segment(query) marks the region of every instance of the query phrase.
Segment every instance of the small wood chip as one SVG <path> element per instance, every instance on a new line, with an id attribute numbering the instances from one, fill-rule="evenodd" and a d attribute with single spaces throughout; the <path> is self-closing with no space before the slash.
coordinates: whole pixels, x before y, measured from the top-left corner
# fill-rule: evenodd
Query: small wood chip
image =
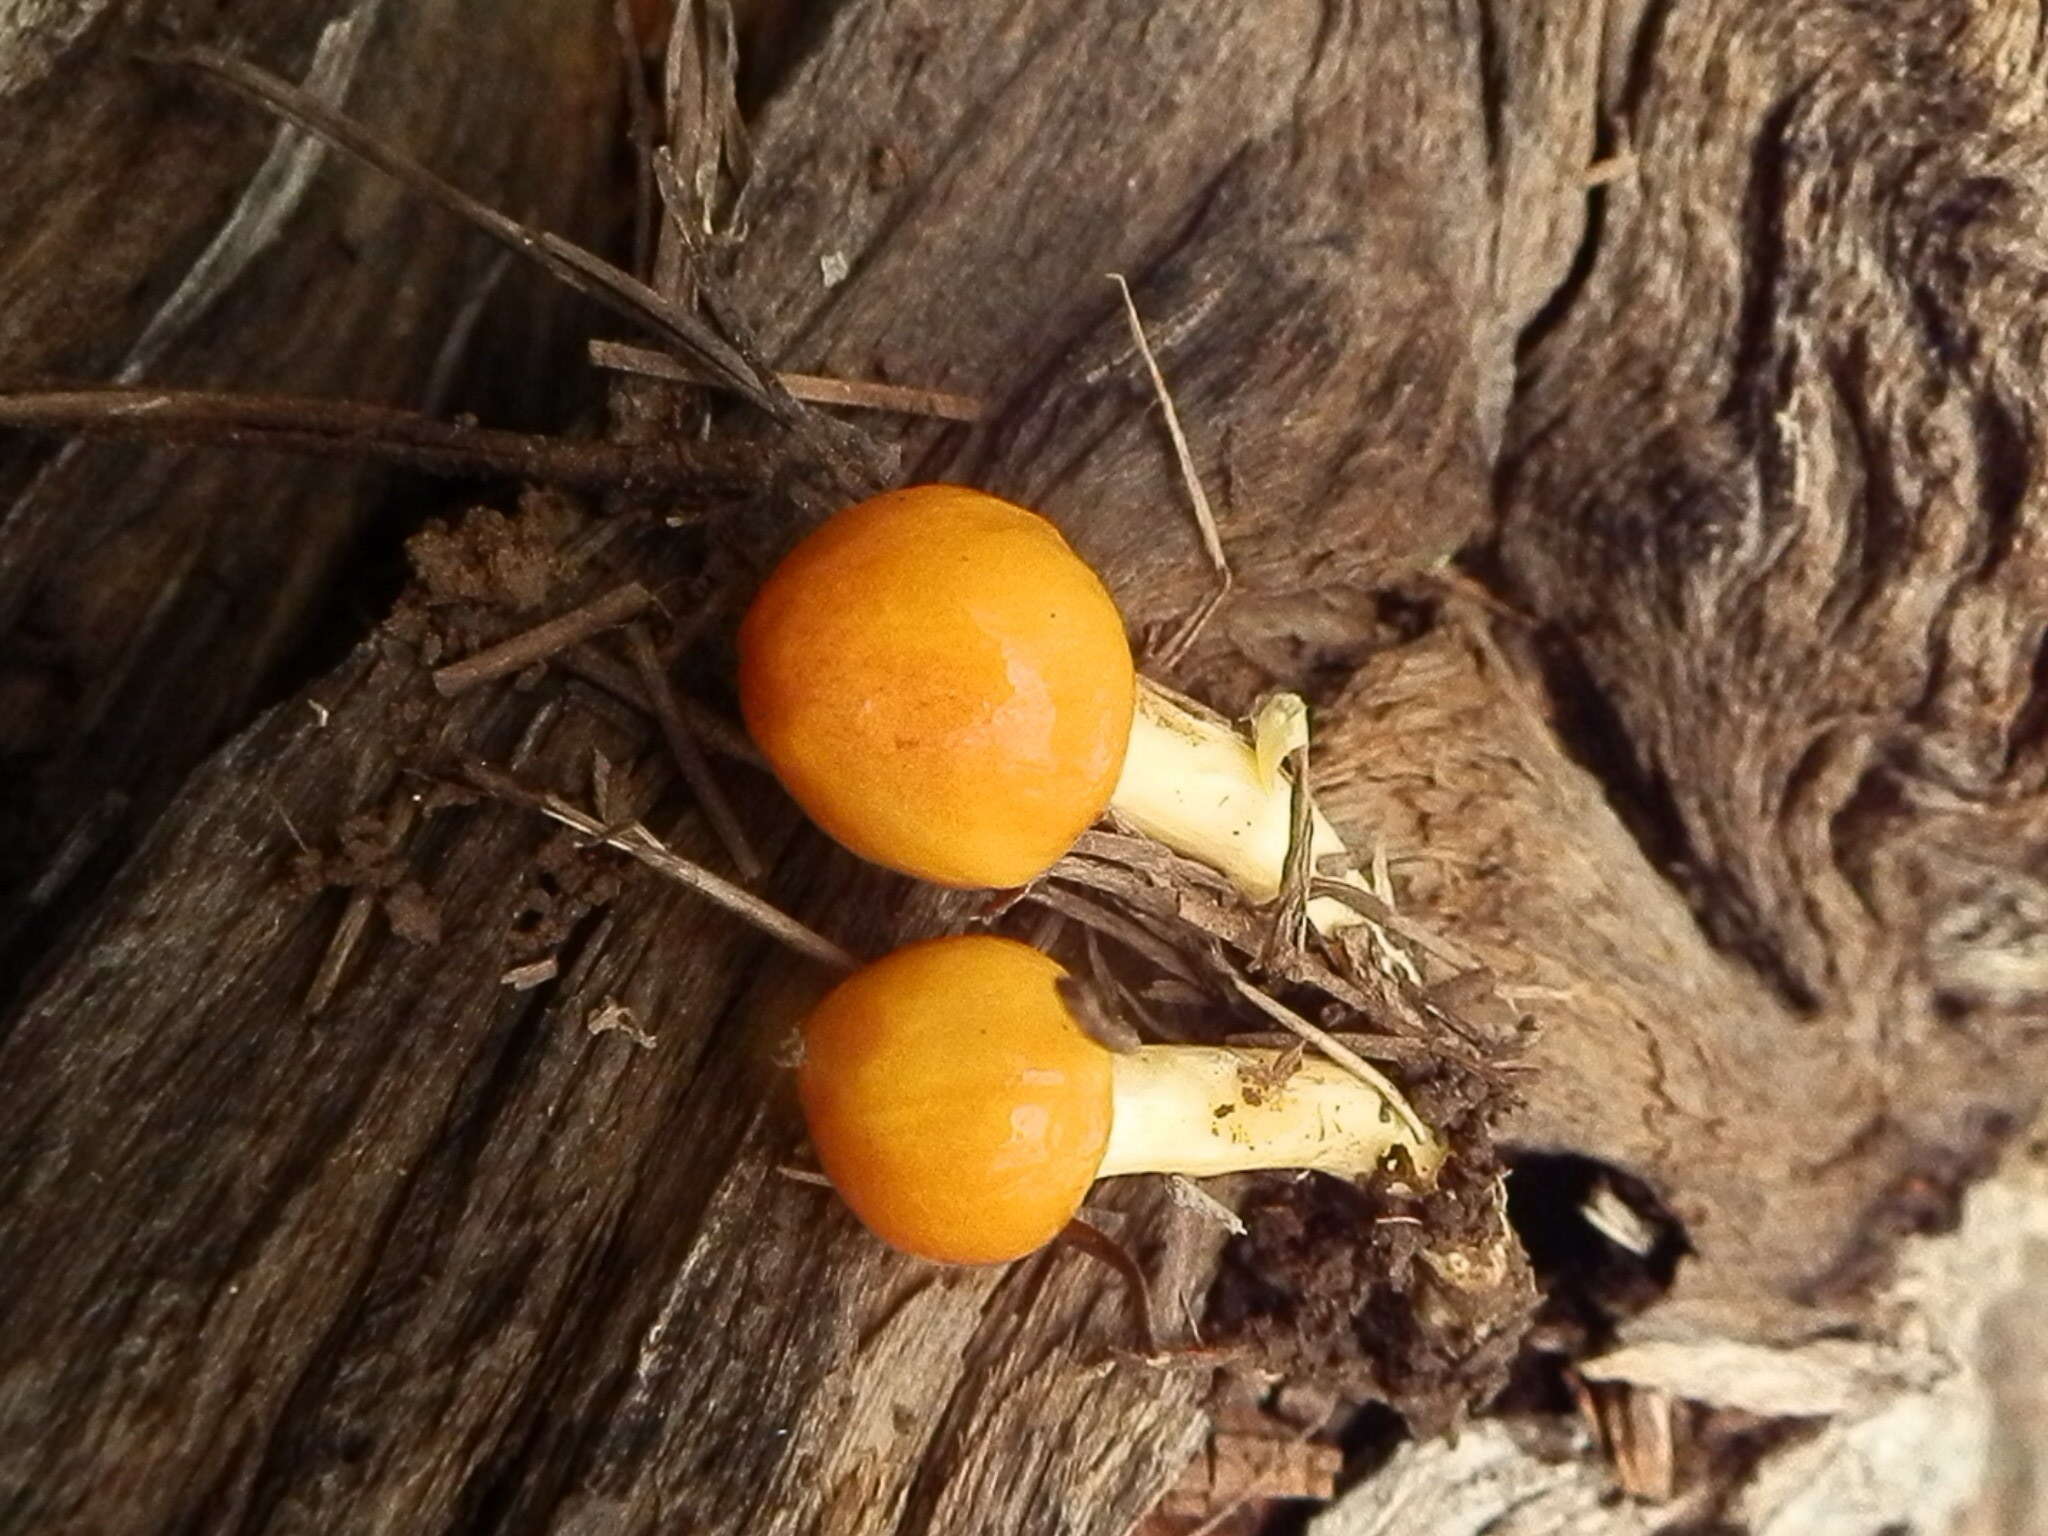
<path id="1" fill-rule="evenodd" d="M 1335 1494 L 1335 1480 L 1342 1467 L 1342 1450 L 1310 1441 L 1306 1435 L 1282 1438 L 1243 1433 L 1216 1433 L 1162 1502 L 1160 1512 L 1185 1518 L 1232 1511 L 1251 1499 L 1330 1499 Z"/>
<path id="2" fill-rule="evenodd" d="M 642 1049 L 653 1049 L 657 1043 L 655 1037 L 640 1028 L 637 1017 L 631 1009 L 608 995 L 586 1018 L 586 1028 L 592 1036 L 610 1033 L 622 1034 Z"/>
<path id="3" fill-rule="evenodd" d="M 1173 1204 L 1208 1220 L 1237 1236 L 1246 1235 L 1247 1227 L 1237 1213 L 1190 1178 L 1176 1173 L 1166 1177 L 1167 1192 Z"/>
<path id="4" fill-rule="evenodd" d="M 550 955 L 529 963 L 511 968 L 501 975 L 501 984 L 511 987 L 514 991 L 528 991 L 553 979 L 558 975 L 558 962 L 555 956 Z"/>

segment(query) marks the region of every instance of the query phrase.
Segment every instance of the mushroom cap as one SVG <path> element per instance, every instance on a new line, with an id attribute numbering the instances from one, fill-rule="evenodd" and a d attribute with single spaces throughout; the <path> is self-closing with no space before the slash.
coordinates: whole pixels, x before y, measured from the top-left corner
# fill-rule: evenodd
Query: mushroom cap
<path id="1" fill-rule="evenodd" d="M 870 861 L 940 884 L 963 887 L 1021 886 L 1048 868 L 1107 807 L 1122 767 L 1135 701 L 1135 674 L 1121 616 L 1104 586 L 1049 521 L 1023 508 L 963 486 L 927 485 L 888 492 L 839 512 L 797 545 L 763 586 L 741 626 L 739 684 L 747 727 L 786 788 L 818 825 Z"/>
<path id="2" fill-rule="evenodd" d="M 822 1168 L 858 1217 L 891 1246 L 944 1263 L 999 1263 L 1025 1255 L 1054 1238 L 1077 1211 L 1103 1159 L 1113 1116 L 1110 1054 L 1077 1027 L 1056 990 L 1063 968 L 1026 944 L 984 934 L 926 940 L 896 951 L 843 981 L 817 1005 L 803 1026 L 803 1059 L 797 1074 L 799 1095 Z"/>

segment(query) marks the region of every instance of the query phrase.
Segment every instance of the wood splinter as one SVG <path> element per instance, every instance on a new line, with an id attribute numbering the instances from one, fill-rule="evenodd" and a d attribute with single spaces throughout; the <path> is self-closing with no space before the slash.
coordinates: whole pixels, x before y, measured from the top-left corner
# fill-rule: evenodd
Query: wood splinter
<path id="1" fill-rule="evenodd" d="M 433 674 L 435 687 L 444 697 L 456 697 L 490 681 L 517 673 L 607 629 L 630 620 L 653 607 L 653 595 L 638 582 L 629 582 L 578 608 L 455 663 L 441 667 Z"/>
<path id="2" fill-rule="evenodd" d="M 766 872 L 766 865 L 752 846 L 731 803 L 718 782 L 691 727 L 680 708 L 665 669 L 644 624 L 628 623 L 624 634 L 638 679 L 678 768 L 714 832 L 746 882 L 758 881 Z"/>

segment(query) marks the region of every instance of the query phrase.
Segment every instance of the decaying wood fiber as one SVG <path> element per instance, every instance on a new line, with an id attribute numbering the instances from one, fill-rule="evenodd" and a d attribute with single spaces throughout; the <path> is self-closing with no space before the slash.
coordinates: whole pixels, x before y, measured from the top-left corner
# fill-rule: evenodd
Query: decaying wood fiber
<path id="1" fill-rule="evenodd" d="M 277 6 L 60 0 L 8 10 L 0 25 L 0 377 L 9 387 L 46 379 L 283 391 L 529 420 L 560 400 L 562 295 L 522 271 L 497 271 L 492 250 L 384 180 L 142 57 L 171 43 L 209 42 L 280 69 L 534 222 L 595 239 L 610 215 L 601 190 L 614 150 L 617 66 L 603 9 L 572 0 L 521 6 L 515 15 L 458 0 Z M 304 668 L 307 645 L 335 650 L 331 629 L 360 630 L 379 579 L 363 551 L 391 485 L 385 474 L 333 464 L 10 437 L 0 444 L 0 954 L 19 972 L 47 934 L 13 945 L 24 922 L 46 927 L 64 904 L 49 875 L 79 861 L 89 889 L 140 835 L 197 760 Z M 505 101 L 548 101 L 545 130 L 514 129 Z"/>

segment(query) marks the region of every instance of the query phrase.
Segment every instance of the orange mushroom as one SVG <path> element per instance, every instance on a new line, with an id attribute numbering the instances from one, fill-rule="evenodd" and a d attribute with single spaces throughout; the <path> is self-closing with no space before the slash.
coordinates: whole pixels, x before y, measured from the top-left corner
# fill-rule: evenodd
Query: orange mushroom
<path id="1" fill-rule="evenodd" d="M 740 628 L 740 697 L 749 730 L 786 788 L 822 828 L 863 857 L 935 883 L 963 887 L 1021 886 L 1045 871 L 1108 808 L 1141 832 L 1226 873 L 1255 902 L 1277 896 L 1291 832 L 1291 783 L 1261 762 L 1241 732 L 1136 677 L 1120 613 L 1100 580 L 1044 517 L 998 498 L 956 485 L 924 485 L 885 493 L 839 512 L 797 545 L 765 583 Z M 1318 813 L 1312 824 L 1313 854 L 1351 860 L 1335 830 Z M 1341 903 L 1319 898 L 1309 915 L 1326 932 L 1359 920 Z"/>
<path id="2" fill-rule="evenodd" d="M 1371 1083 L 1319 1057 L 1281 1070 L 1277 1050 L 1153 1045 L 1114 1054 L 1081 1030 L 1061 997 L 1062 967 L 1028 945 L 985 934 L 914 943 L 854 973 L 821 1001 L 803 1024 L 798 1093 L 823 1170 L 858 1217 L 882 1239 L 901 1250 L 946 1263 L 996 1263 L 1026 1255 L 1060 1233 L 1098 1177 L 1160 1171 L 1206 1176 L 1262 1168 L 1315 1168 L 1355 1177 L 1378 1168 L 1401 1146 L 1418 1178 L 1431 1178 L 1443 1155 L 1438 1142 L 1389 1082 Z"/>

